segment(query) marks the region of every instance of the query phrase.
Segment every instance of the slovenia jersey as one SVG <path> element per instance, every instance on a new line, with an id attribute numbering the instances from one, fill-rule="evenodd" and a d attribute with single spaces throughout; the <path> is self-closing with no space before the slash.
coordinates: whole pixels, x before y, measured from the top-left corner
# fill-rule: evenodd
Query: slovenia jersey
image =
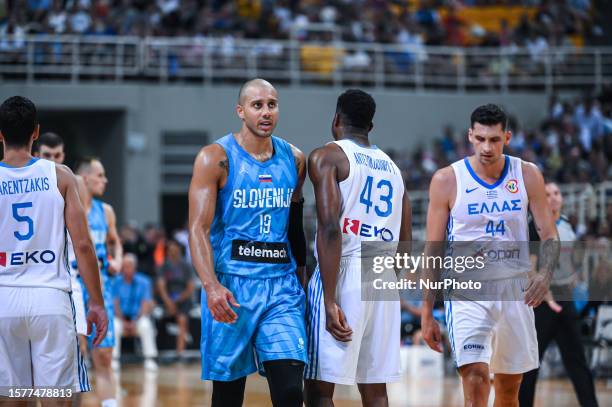
<path id="1" fill-rule="evenodd" d="M 92 201 L 91 207 L 87 215 L 90 234 L 98 260 L 101 264 L 100 268 L 101 272 L 106 273 L 108 265 L 107 241 L 108 227 L 103 206 L 103 202 L 94 198 Z"/>
<path id="2" fill-rule="evenodd" d="M 294 157 L 289 144 L 281 139 L 272 136 L 274 154 L 270 159 L 264 162 L 257 161 L 240 146 L 231 133 L 215 142 L 224 148 L 229 161 L 229 172 L 225 186 L 218 191 L 215 213 L 210 235 L 211 244 L 214 252 L 215 272 L 252 278 L 269 278 L 282 276 L 295 271 L 295 263 L 291 254 L 287 235 L 290 205 L 293 192 L 299 181 Z"/>
<path id="3" fill-rule="evenodd" d="M 361 241 L 383 241 L 387 242 L 398 241 L 402 217 L 402 207 L 404 191 L 404 185 L 400 170 L 392 160 L 381 150 L 374 146 L 367 147 L 359 145 L 352 140 L 344 139 L 335 142 L 344 152 L 349 162 L 349 174 L 347 178 L 339 183 L 342 200 L 341 207 L 341 215 L 339 220 L 342 234 L 342 257 L 359 257 L 361 253 Z"/>
<path id="4" fill-rule="evenodd" d="M 451 164 L 456 180 L 456 198 L 449 217 L 447 229 L 447 239 L 451 242 L 473 242 L 468 245 L 453 245 L 461 251 L 469 250 L 465 255 L 481 254 L 485 256 L 485 269 L 471 271 L 479 274 L 479 280 L 494 280 L 521 276 L 530 271 L 528 221 L 528 197 L 523 178 L 521 158 L 504 155 L 505 163 L 500 177 L 495 183 L 490 184 L 480 179 L 470 165 L 468 157 Z M 471 275 L 469 270 L 462 274 L 467 278 Z M 460 254 L 454 251 L 454 255 Z"/>
<path id="5" fill-rule="evenodd" d="M 55 163 L 42 159 L 32 159 L 25 167 L 15 168 L 0 162 L 0 239 L 0 286 L 40 287 L 55 288 L 69 292 L 71 288 L 70 274 L 67 263 L 66 244 L 67 233 L 65 228 L 64 211 L 64 200 L 58 188 Z"/>

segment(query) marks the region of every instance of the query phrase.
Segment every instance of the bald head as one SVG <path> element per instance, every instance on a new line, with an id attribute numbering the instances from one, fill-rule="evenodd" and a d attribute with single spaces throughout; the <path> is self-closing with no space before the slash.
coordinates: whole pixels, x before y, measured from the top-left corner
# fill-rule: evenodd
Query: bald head
<path id="1" fill-rule="evenodd" d="M 238 105 L 244 105 L 245 98 L 252 90 L 264 88 L 274 91 L 276 94 L 276 90 L 273 85 L 269 82 L 265 80 L 260 78 L 256 78 L 248 81 L 244 83 L 240 89 L 238 101 Z"/>

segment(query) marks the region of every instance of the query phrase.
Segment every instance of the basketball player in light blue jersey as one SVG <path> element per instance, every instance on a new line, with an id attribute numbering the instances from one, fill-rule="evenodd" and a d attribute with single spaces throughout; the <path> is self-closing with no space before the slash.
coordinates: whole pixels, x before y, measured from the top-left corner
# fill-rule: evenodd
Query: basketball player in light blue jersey
<path id="1" fill-rule="evenodd" d="M 478 107 L 472 114 L 468 138 L 474 149 L 474 154 L 436 172 L 431 180 L 426 232 L 429 257 L 440 253 L 431 253 L 432 243 L 449 242 L 482 242 L 499 245 L 492 248 L 519 247 L 529 241 L 527 215 L 528 209 L 533 214 L 543 246 L 543 259 L 539 272 L 526 279 L 531 268 L 527 249 L 517 267 L 506 267 L 506 263 L 491 263 L 491 267 L 479 273 L 478 280 L 489 287 L 502 288 L 508 292 L 524 292 L 524 300 L 499 300 L 491 301 L 446 299 L 445 304 L 449 338 L 458 369 L 462 379 L 465 406 L 487 407 L 490 390 L 490 372 L 494 373 L 495 406 L 518 407 L 518 393 L 523 373 L 538 367 L 538 350 L 533 308 L 541 303 L 548 289 L 559 252 L 557 231 L 548 207 L 542 174 L 535 165 L 503 154 L 503 149 L 510 141 L 511 133 L 507 128 L 507 116 L 499 106 L 489 104 Z M 440 329 L 432 314 L 434 297 L 427 294 L 424 299 L 421 318 L 423 338 L 432 349 L 442 353 Z M 468 271 L 462 271 L 461 276 L 469 275 Z"/>
<path id="2" fill-rule="evenodd" d="M 92 357 L 96 375 L 97 391 L 103 407 L 113 407 L 117 405 L 115 393 L 114 377 L 111 366 L 112 360 L 112 351 L 115 339 L 114 324 L 114 310 L 112 294 L 112 276 L 120 272 L 123 252 L 116 226 L 116 217 L 112 206 L 95 198 L 103 195 L 108 181 L 102 164 L 97 158 L 86 158 L 78 166 L 77 172 L 83 179 L 86 188 L 81 191 L 81 199 L 87 212 L 88 224 L 100 266 L 100 272 L 106 309 L 109 316 L 109 327 L 105 339 L 97 346 L 92 348 Z M 84 289 L 84 299 L 89 295 Z M 110 248 L 112 248 L 112 255 L 109 259 Z"/>
<path id="3" fill-rule="evenodd" d="M 202 380 L 213 380 L 212 407 L 242 406 L 246 376 L 264 367 L 268 381 L 273 405 L 277 407 L 302 407 L 303 370 L 306 360 L 306 338 L 304 322 L 305 295 L 296 274 L 296 267 L 303 271 L 306 250 L 301 215 L 303 203 L 301 190 L 305 175 L 305 162 L 303 153 L 288 143 L 272 135 L 278 119 L 278 93 L 268 81 L 255 79 L 244 84 L 240 91 L 236 112 L 244 124 L 238 133 L 231 133 L 202 149 L 196 158 L 189 194 L 189 228 L 192 259 L 198 275 L 202 282 Z"/>
<path id="4" fill-rule="evenodd" d="M 69 405 L 71 394 L 90 390 L 86 369 L 78 348 L 74 304 L 71 297 L 71 280 L 67 256 L 67 238 L 69 233 L 74 244 L 74 250 L 84 283 L 91 293 L 86 325 L 95 324 L 99 327 L 93 342 L 98 345 L 105 335 L 107 324 L 94 250 L 87 228 L 85 212 L 80 201 L 75 177 L 67 167 L 43 159 L 33 158 L 30 154 L 32 143 L 38 138 L 39 130 L 35 105 L 28 99 L 17 96 L 7 99 L 0 107 L 0 141 L 3 145 L 4 157 L 0 164 L 0 274 L 0 404 L 5 405 L 1 396 L 20 397 L 25 389 L 56 388 L 56 393 L 66 402 L 58 402 L 53 405 Z M 18 401 L 8 400 L 10 405 L 23 405 Z"/>

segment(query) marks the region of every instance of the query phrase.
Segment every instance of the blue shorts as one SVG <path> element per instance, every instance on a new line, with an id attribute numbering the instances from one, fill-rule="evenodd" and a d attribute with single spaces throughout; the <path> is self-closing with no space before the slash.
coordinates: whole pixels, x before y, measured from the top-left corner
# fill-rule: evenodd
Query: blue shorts
<path id="1" fill-rule="evenodd" d="M 304 314 L 305 310 L 305 294 L 294 273 L 279 277 L 262 279 L 255 279 L 226 274 L 218 274 L 219 282 L 232 293 L 240 307 L 234 309 L 238 316 L 237 321 L 232 324 L 222 323 L 214 320 L 207 306 L 206 292 L 202 290 L 201 304 L 202 308 L 202 331 L 201 342 L 202 364 L 202 380 L 232 381 L 262 369 L 264 361 L 287 359 L 297 360 L 307 363 L 307 349 Z"/>
<path id="2" fill-rule="evenodd" d="M 108 328 L 106 336 L 97 347 L 100 348 L 112 348 L 115 344 L 114 317 L 114 304 L 112 284 L 112 278 L 103 274 L 102 280 L 103 282 L 102 292 L 106 311 L 108 319 Z M 81 277 L 79 280 L 81 282 L 86 313 L 88 312 L 88 293 Z M 88 337 L 88 343 L 90 348 L 93 348 L 93 339 L 95 336 L 96 328 L 94 323 L 91 334 Z"/>

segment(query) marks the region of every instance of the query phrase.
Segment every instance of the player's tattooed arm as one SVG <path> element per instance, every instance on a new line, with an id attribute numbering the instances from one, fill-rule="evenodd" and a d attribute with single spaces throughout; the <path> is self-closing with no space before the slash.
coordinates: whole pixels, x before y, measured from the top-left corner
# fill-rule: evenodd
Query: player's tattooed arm
<path id="1" fill-rule="evenodd" d="M 227 177 L 229 174 L 229 160 L 230 159 L 226 158 L 223 160 L 219 161 L 219 167 L 222 168 L 226 175 Z"/>
<path id="2" fill-rule="evenodd" d="M 236 321 L 237 315 L 230 305 L 235 307 L 239 306 L 230 291 L 221 285 L 217 279 L 214 269 L 214 256 L 210 240 L 210 234 L 215 212 L 218 190 L 224 187 L 228 173 L 226 169 L 219 164 L 228 160 L 224 148 L 217 144 L 212 144 L 201 149 L 195 160 L 192 178 L 189 190 L 189 241 L 193 264 L 206 292 L 208 309 L 214 319 L 220 322 L 231 323 Z"/>
<path id="3" fill-rule="evenodd" d="M 526 188 L 529 201 L 529 208 L 534 218 L 538 234 L 542 243 L 540 247 L 538 272 L 530 276 L 530 282 L 525 295 L 525 303 L 534 307 L 540 304 L 548 291 L 552 275 L 558 262 L 560 248 L 559 239 L 554 220 L 546 198 L 544 178 L 538 168 L 532 163 L 523 162 L 522 166 L 524 183 Z"/>

